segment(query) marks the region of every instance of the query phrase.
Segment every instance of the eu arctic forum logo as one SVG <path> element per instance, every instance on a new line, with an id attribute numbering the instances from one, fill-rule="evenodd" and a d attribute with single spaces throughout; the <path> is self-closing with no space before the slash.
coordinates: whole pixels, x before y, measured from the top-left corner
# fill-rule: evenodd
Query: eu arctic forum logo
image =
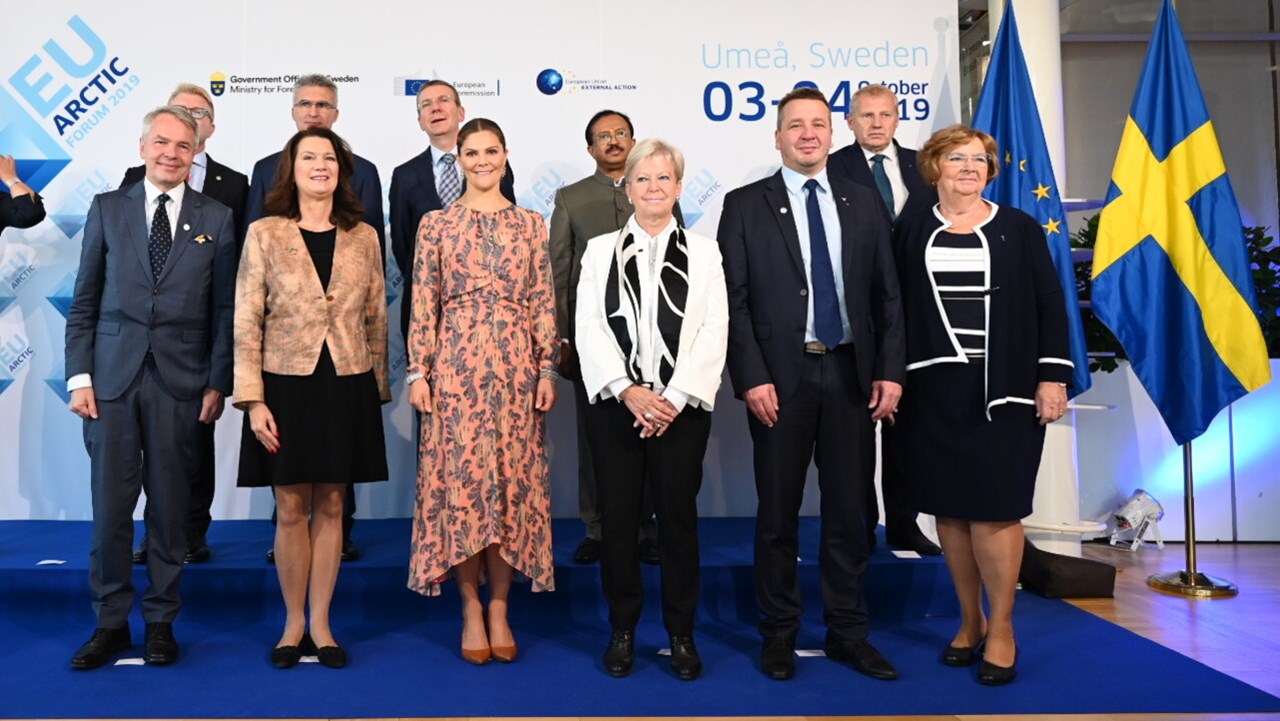
<path id="1" fill-rule="evenodd" d="M 104 40 L 78 15 L 74 15 L 8 76 L 8 87 L 0 86 L 0 154 L 14 155 L 19 175 L 38 191 L 43 190 L 72 160 L 66 148 L 75 147 L 127 100 L 140 81 L 123 58 L 110 54 Z"/>

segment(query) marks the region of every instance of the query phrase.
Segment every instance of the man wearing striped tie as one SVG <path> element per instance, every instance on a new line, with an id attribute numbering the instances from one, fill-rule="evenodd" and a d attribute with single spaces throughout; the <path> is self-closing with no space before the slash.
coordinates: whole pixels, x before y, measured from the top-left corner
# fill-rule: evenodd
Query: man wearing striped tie
<path id="1" fill-rule="evenodd" d="M 899 122 L 900 105 L 893 91 L 882 85 L 867 85 L 853 95 L 846 121 L 856 138 L 854 143 L 832 154 L 829 160 L 830 173 L 863 186 L 877 193 L 891 222 L 896 224 L 898 217 L 930 211 L 937 200 L 937 191 L 923 180 L 917 168 L 915 150 L 902 147 L 894 138 Z M 924 555 L 940 555 L 942 550 L 922 533 L 916 522 L 917 515 L 905 493 L 897 459 L 892 427 L 882 423 L 881 485 L 884 499 L 886 538 L 890 546 Z M 866 505 L 871 548 L 875 546 L 875 530 L 880 518 L 873 485 Z"/>
<path id="2" fill-rule="evenodd" d="M 429 137 L 429 148 L 393 170 L 390 192 L 391 236 L 392 251 L 403 276 L 403 291 L 401 297 L 401 328 L 403 337 L 407 338 L 412 293 L 414 248 L 419 222 L 427 212 L 447 208 L 461 196 L 465 185 L 457 160 L 457 137 L 466 113 L 455 86 L 443 80 L 437 79 L 424 83 L 417 94 L 415 108 L 419 126 Z M 501 182 L 501 192 L 510 202 L 515 203 L 513 172 L 509 163 Z"/>

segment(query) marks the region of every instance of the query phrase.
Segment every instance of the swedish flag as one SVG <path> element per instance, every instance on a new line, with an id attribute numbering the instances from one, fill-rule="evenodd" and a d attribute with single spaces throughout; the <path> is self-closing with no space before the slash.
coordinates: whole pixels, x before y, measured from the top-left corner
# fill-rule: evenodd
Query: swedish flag
<path id="1" fill-rule="evenodd" d="M 1122 342 L 1135 371 L 1179 445 L 1202 434 L 1224 406 L 1270 381 L 1267 349 L 1254 312 L 1255 294 L 1239 211 L 1211 121 L 1174 10 L 1166 0 L 1158 20 L 1123 134 L 1099 228 L 1093 266 L 1093 310 Z"/>
<path id="2" fill-rule="evenodd" d="M 1042 226 L 1064 295 L 1070 344 L 1070 357 L 1074 367 L 1068 391 L 1073 398 L 1091 387 L 1086 347 L 1064 210 L 1048 152 L 1043 129 L 1020 42 L 1012 3 L 1007 3 L 973 121 L 973 126 L 993 136 L 998 144 L 1003 165 L 1000 174 L 986 189 L 985 196 L 997 204 L 1017 208 L 1037 219 Z"/>

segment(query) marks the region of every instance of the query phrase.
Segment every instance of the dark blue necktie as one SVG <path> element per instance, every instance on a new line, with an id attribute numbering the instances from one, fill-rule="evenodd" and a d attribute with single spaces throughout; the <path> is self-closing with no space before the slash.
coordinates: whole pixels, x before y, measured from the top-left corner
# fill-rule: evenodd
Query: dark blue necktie
<path id="1" fill-rule="evenodd" d="M 806 205 L 810 246 L 810 266 L 813 294 L 814 328 L 817 339 L 829 348 L 835 348 L 844 337 L 834 273 L 829 252 L 824 225 L 817 196 L 819 186 L 816 180 L 810 179 L 803 185 L 807 192 Z"/>
<path id="2" fill-rule="evenodd" d="M 157 197 L 157 206 L 153 216 L 148 245 L 153 278 L 158 281 L 172 246 L 172 232 L 168 215 L 165 208 L 166 203 L 171 199 L 169 195 L 162 193 Z"/>
<path id="3" fill-rule="evenodd" d="M 875 154 L 872 158 L 873 163 L 872 172 L 877 188 L 892 220 L 896 220 L 895 204 L 892 187 L 884 168 L 885 154 Z"/>

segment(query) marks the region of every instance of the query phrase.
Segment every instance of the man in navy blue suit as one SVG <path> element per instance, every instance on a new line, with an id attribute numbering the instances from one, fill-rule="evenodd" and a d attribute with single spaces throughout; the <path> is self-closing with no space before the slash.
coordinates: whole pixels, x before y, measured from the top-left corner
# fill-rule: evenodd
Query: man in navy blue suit
<path id="1" fill-rule="evenodd" d="M 898 218 L 922 212 L 931 212 L 937 201 L 937 190 L 924 181 L 917 167 L 915 150 L 903 147 L 894 138 L 899 122 L 899 106 L 895 94 L 884 85 L 866 85 L 854 94 L 846 121 L 855 136 L 854 143 L 832 154 L 829 161 L 830 173 L 863 186 L 876 193 L 890 220 L 896 224 Z M 889 425 L 882 427 L 881 481 L 885 510 L 886 539 L 891 546 L 925 555 L 941 555 L 941 549 L 921 532 L 916 521 L 918 514 L 907 495 L 898 457 L 895 433 Z M 869 540 L 873 549 L 879 516 L 873 485 L 867 503 Z"/>
<path id="2" fill-rule="evenodd" d="M 784 164 L 779 172 L 726 194 L 718 234 L 724 262 L 730 313 L 728 367 L 735 394 L 747 402 L 758 502 L 755 547 L 756 596 L 761 613 L 761 669 L 768 678 L 783 680 L 795 675 L 795 644 L 803 605 L 797 580 L 798 520 L 809 464 L 817 460 L 822 522 L 819 562 L 828 658 L 849 663 L 863 674 L 888 681 L 898 672 L 868 641 L 868 617 L 862 586 L 868 560 L 865 504 L 874 469 L 874 423 L 894 417 L 905 374 L 905 338 L 898 286 L 890 248 L 890 224 L 877 196 L 865 188 L 829 175 L 826 167 L 832 139 L 831 112 L 825 96 L 814 88 L 794 89 L 779 101 L 775 143 Z"/>
<path id="3" fill-rule="evenodd" d="M 390 189 L 391 235 L 392 252 L 403 276 L 403 292 L 401 298 L 401 328 L 403 337 L 407 339 L 412 297 L 414 250 L 419 222 L 427 212 L 446 208 L 460 197 L 466 186 L 457 163 L 457 137 L 466 113 L 455 87 L 444 80 L 436 79 L 423 84 L 416 97 L 416 112 L 420 128 L 428 135 L 429 145 L 426 150 L 394 169 Z M 500 184 L 501 193 L 515 204 L 514 174 L 509 163 Z"/>
<path id="4" fill-rule="evenodd" d="M 71 660 L 73 669 L 95 669 L 132 644 L 127 621 L 134 598 L 130 547 L 133 539 L 132 515 L 142 488 L 149 498 L 145 518 L 150 547 L 146 566 L 150 585 L 141 602 L 146 627 L 144 661 L 159 665 L 173 662 L 179 654 L 171 626 L 180 609 L 179 582 L 185 551 L 190 480 L 197 462 L 197 423 L 213 423 L 222 413 L 225 396 L 232 391 L 234 286 L 236 273 L 236 241 L 232 210 L 185 185 L 199 139 L 196 121 L 184 107 L 166 106 L 146 115 L 139 149 L 147 170 L 143 182 L 95 196 L 86 219 L 79 272 L 66 325 L 65 357 L 71 410 L 84 419 L 83 433 L 91 464 L 93 535 L 89 576 L 98 628 Z"/>
<path id="5" fill-rule="evenodd" d="M 326 75 L 310 74 L 298 78 L 294 88 L 292 115 L 298 131 L 313 127 L 331 129 L 339 115 L 337 85 Z M 352 178 L 354 189 L 364 208 L 363 221 L 373 227 L 378 235 L 380 252 L 385 244 L 385 228 L 381 184 L 378 172 L 373 163 L 353 153 L 355 166 Z M 278 151 L 257 161 L 252 171 L 246 215 L 246 226 L 265 216 L 265 197 L 273 186 L 282 152 Z M 341 557 L 343 561 L 354 561 L 360 557 L 360 550 L 351 537 L 356 509 L 354 483 L 347 488 L 344 506 L 344 531 Z M 274 564 L 274 549 L 268 549 L 267 561 Z"/>

